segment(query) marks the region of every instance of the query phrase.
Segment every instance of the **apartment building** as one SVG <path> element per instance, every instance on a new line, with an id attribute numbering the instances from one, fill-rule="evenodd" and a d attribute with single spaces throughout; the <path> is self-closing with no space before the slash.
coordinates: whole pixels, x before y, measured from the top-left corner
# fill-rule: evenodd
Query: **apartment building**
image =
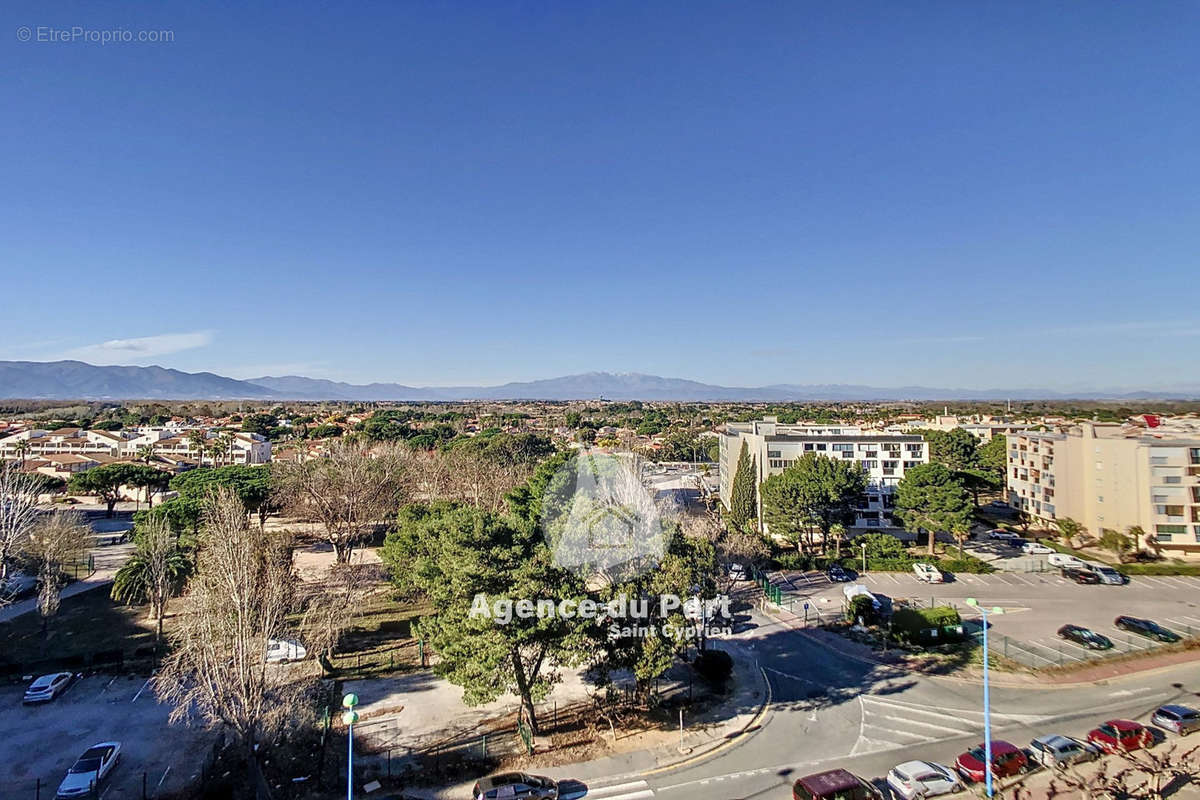
<path id="1" fill-rule="evenodd" d="M 1006 477 L 1009 503 L 1049 528 L 1061 518 L 1072 518 L 1096 535 L 1106 528 L 1124 532 L 1130 526 L 1141 526 L 1148 538 L 1137 543 L 1138 548 L 1158 548 L 1176 555 L 1200 553 L 1200 437 L 1186 427 L 1146 428 L 1117 424 L 1082 423 L 1052 432 L 1026 432 L 1009 436 Z"/>
<path id="2" fill-rule="evenodd" d="M 185 430 L 175 427 L 144 427 L 130 430 L 107 431 L 66 428 L 51 431 L 36 429 L 28 429 L 0 439 L 0 460 L 35 459 L 63 455 L 81 456 L 91 458 L 139 459 L 149 447 L 155 456 L 170 457 L 175 460 L 190 460 L 192 464 L 213 463 L 213 455 L 205 453 L 197 453 Z M 233 432 L 228 435 L 226 451 L 220 457 L 222 463 L 263 464 L 271 461 L 271 443 L 262 435 L 251 433 Z M 206 440 L 212 445 L 221 434 L 206 430 Z"/>
<path id="3" fill-rule="evenodd" d="M 908 469 L 928 462 L 928 447 L 921 436 L 896 433 L 865 432 L 861 427 L 850 425 L 779 424 L 773 416 L 762 420 L 743 423 L 729 422 L 719 438 L 719 484 L 721 501 L 728 507 L 731 499 L 733 481 L 742 444 L 747 443 L 749 454 L 756 459 L 757 481 L 759 485 L 770 476 L 781 472 L 809 452 L 837 459 L 852 461 L 862 466 L 868 476 L 868 489 L 856 510 L 855 528 L 896 528 L 890 512 L 894 506 L 894 490 Z"/>

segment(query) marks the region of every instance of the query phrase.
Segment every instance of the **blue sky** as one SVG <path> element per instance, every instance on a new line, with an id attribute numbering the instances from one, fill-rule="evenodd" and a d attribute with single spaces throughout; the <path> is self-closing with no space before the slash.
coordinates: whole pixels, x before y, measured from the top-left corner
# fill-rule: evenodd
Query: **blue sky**
<path id="1" fill-rule="evenodd" d="M 827 382 L 964 387 L 1171 387 L 1200 385 L 1200 122 L 1200 4 L 1173 2 L 1041 2 L 283 3 L 248 11 L 233 3 L 7 3 L 0 12 L 0 128 L 6 157 L 0 204 L 0 269 L 6 301 L 0 359 L 80 358 L 97 363 L 154 364 L 240 376 L 292 373 L 346 380 L 438 384 L 498 383 L 594 370 L 636 371 L 736 385 Z M 172 31 L 168 43 L 45 42 L 72 28 Z"/>

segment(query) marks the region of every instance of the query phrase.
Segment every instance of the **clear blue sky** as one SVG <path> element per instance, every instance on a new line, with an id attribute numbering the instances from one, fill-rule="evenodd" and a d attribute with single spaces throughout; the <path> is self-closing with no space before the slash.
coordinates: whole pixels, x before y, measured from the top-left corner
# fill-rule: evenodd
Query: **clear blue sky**
<path id="1" fill-rule="evenodd" d="M 248 377 L 266 373 L 424 384 L 497 383 L 593 370 L 636 371 L 736 385 L 825 382 L 1066 388 L 1200 385 L 1200 4 L 1185 2 L 644 2 L 286 3 L 251 12 L 234 3 L 7 3 L 0 12 L 0 135 L 5 143 L 0 238 L 5 316 L 0 358 L 150 364 Z M 48 43 L 38 28 L 172 30 L 172 43 Z"/>

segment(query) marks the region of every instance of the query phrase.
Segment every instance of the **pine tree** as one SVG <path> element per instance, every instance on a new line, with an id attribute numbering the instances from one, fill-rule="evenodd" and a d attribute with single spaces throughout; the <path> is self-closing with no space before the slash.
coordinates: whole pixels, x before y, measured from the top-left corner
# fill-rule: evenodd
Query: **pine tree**
<path id="1" fill-rule="evenodd" d="M 745 529 L 757 519 L 756 485 L 756 460 L 750 456 L 747 443 L 743 441 L 731 490 L 731 499 L 729 511 L 729 519 L 734 528 Z"/>

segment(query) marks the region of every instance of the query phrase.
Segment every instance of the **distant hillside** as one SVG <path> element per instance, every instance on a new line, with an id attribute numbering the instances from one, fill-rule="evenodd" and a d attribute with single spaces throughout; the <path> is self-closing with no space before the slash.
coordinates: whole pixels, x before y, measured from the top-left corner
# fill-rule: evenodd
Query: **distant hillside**
<path id="1" fill-rule="evenodd" d="M 264 377 L 241 381 L 209 373 L 188 373 L 160 367 L 96 366 L 76 361 L 40 362 L 0 361 L 0 397 L 35 399 L 265 399 L 368 401 L 562 400 L 592 399 L 703 402 L 912 401 L 1071 399 L 1185 399 L 1200 396 L 1198 387 L 1186 387 L 1177 392 L 1103 391 L 1058 392 L 1034 389 L 950 389 L 913 386 L 886 388 L 858 385 L 826 384 L 820 385 L 780 384 L 757 387 L 732 387 L 706 384 L 690 380 L 633 373 L 594 372 L 526 382 L 512 382 L 497 386 L 416 387 L 394 383 L 353 384 L 298 376 Z"/>
<path id="2" fill-rule="evenodd" d="M 0 395 L 8 398 L 51 399 L 116 399 L 139 398 L 164 399 L 254 399 L 272 397 L 272 392 L 260 386 L 206 372 L 188 373 L 156 366 L 96 366 L 77 361 L 40 362 L 0 361 Z"/>

